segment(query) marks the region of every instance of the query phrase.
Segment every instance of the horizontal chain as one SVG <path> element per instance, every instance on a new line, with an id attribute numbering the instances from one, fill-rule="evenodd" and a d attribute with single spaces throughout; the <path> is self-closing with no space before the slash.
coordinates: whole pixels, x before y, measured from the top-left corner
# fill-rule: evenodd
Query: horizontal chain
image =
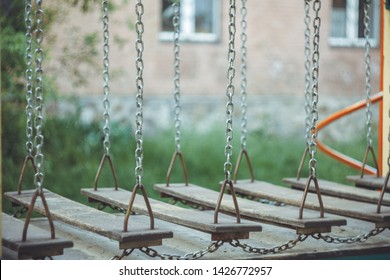
<path id="1" fill-rule="evenodd" d="M 209 207 L 207 207 L 194 203 L 184 200 L 176 198 L 172 198 L 169 202 L 170 204 L 174 205 L 179 202 L 194 209 L 202 211 L 207 210 L 213 210 L 213 208 Z"/>
<path id="2" fill-rule="evenodd" d="M 294 248 L 299 242 L 303 242 L 309 236 L 305 234 L 301 234 L 296 236 L 298 237 L 285 243 L 280 245 L 269 248 L 259 247 L 254 247 L 247 244 L 243 244 L 238 240 L 234 240 L 230 241 L 230 245 L 234 247 L 243 249 L 244 252 L 258 254 L 264 255 L 269 254 L 274 254 L 278 253 Z"/>
<path id="3" fill-rule="evenodd" d="M 217 242 L 212 242 L 208 247 L 202 250 L 197 251 L 183 255 L 171 254 L 167 254 L 165 253 L 161 254 L 152 248 L 146 247 L 139 248 L 139 250 L 148 256 L 152 258 L 159 258 L 163 260 L 194 260 L 202 258 L 205 254 L 212 253 L 218 250 L 224 243 L 224 241 L 215 241 Z"/>
<path id="4" fill-rule="evenodd" d="M 270 254 L 275 254 L 289 250 L 295 247 L 299 243 L 305 241 L 310 236 L 318 240 L 323 240 L 328 243 L 341 244 L 350 244 L 358 242 L 365 242 L 371 237 L 373 237 L 381 233 L 386 229 L 390 229 L 390 227 L 385 227 L 381 228 L 373 228 L 370 232 L 354 237 L 335 237 L 318 233 L 309 235 L 305 234 L 300 234 L 294 239 L 288 241 L 280 245 L 269 248 L 261 247 L 256 247 L 243 243 L 236 239 L 230 241 L 229 244 L 236 248 L 241 248 L 244 252 L 248 253 L 265 255 Z M 163 260 L 194 260 L 202 258 L 205 254 L 216 252 L 226 241 L 214 241 L 205 249 L 182 255 L 174 254 L 160 253 L 155 249 L 148 247 L 137 248 L 143 253 L 152 258 L 159 258 Z M 122 255 L 113 257 L 112 260 L 120 260 L 129 255 L 135 250 L 133 249 L 128 249 L 123 251 Z"/>
<path id="5" fill-rule="evenodd" d="M 369 238 L 377 235 L 383 232 L 386 228 L 374 228 L 375 229 L 373 229 L 367 233 L 363 234 L 353 237 L 341 237 L 326 235 L 324 235 L 320 233 L 312 234 L 311 236 L 316 239 L 319 240 L 321 239 L 328 243 L 341 244 L 350 244 L 360 242 L 364 242 L 368 240 Z M 386 227 L 388 228 L 390 231 L 390 227 Z"/>
<path id="6" fill-rule="evenodd" d="M 134 250 L 135 249 L 125 249 L 124 251 L 123 249 L 123 253 L 119 256 L 120 255 L 116 255 L 109 260 L 121 260 L 125 257 L 130 255 Z"/>

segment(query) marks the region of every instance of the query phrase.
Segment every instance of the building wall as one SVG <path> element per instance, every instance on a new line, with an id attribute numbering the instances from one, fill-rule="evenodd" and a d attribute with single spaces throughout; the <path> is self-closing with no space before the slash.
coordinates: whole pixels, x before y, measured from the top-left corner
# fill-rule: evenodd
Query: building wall
<path id="1" fill-rule="evenodd" d="M 258 95 L 292 95 L 303 100 L 304 80 L 304 9 L 302 0 L 264 0 L 260 1 L 248 1 L 248 86 L 249 94 Z M 63 47 L 74 48 L 81 52 L 76 41 L 82 40 L 83 34 L 94 32 L 98 34 L 99 44 L 102 43 L 101 34 L 100 7 L 96 7 L 86 14 L 76 8 L 62 15 L 60 21 L 54 26 L 56 41 L 47 68 L 54 73 L 61 93 L 65 95 L 90 96 L 98 96 L 102 94 L 102 78 L 101 45 L 97 46 L 98 55 L 93 67 L 89 66 L 76 56 L 75 63 L 79 63 L 80 74 L 89 82 L 85 84 L 74 85 L 71 76 L 60 63 L 73 55 L 64 56 Z M 181 43 L 181 87 L 183 95 L 196 96 L 213 96 L 224 95 L 226 86 L 228 38 L 227 30 L 228 16 L 228 1 L 221 0 L 221 29 L 220 40 L 215 43 Z M 331 47 L 328 43 L 330 31 L 331 1 L 322 1 L 320 49 L 320 95 L 334 97 L 341 95 L 356 100 L 365 98 L 364 79 L 364 48 Z M 135 21 L 134 5 L 135 1 L 126 1 L 116 0 L 117 8 L 110 15 L 110 45 L 111 93 L 116 96 L 126 96 L 135 92 L 135 30 L 132 26 Z M 172 42 L 163 42 L 159 40 L 161 3 L 157 0 L 144 0 L 145 12 L 143 17 L 145 26 L 144 41 L 145 45 L 144 56 L 145 69 L 144 70 L 145 96 L 169 97 L 173 88 L 173 63 Z M 378 92 L 379 74 L 379 48 L 372 48 L 372 79 L 373 93 Z M 237 72 L 236 81 L 238 90 L 240 77 L 239 64 L 240 57 L 238 51 L 236 59 Z M 238 22 L 236 44 L 239 52 L 240 39 L 239 35 L 240 29 Z M 60 5 L 57 1 L 50 0 L 51 4 Z"/>

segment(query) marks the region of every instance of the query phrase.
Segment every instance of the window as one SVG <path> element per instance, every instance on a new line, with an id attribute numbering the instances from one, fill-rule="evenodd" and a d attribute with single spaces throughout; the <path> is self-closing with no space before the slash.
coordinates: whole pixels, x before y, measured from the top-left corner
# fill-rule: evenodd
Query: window
<path id="1" fill-rule="evenodd" d="M 332 6 L 331 25 L 331 35 L 329 41 L 330 45 L 335 46 L 348 46 L 346 47 L 355 46 L 362 47 L 365 45 L 364 26 L 364 0 L 333 0 Z M 380 17 L 379 6 L 380 5 L 379 1 L 371 0 L 371 3 L 369 11 L 370 21 L 370 42 L 372 47 L 378 46 L 379 42 L 379 21 Z"/>
<path id="2" fill-rule="evenodd" d="M 183 41 L 208 42 L 213 42 L 218 40 L 219 28 L 219 0 L 180 0 L 180 25 L 181 29 L 180 38 Z M 161 24 L 162 30 L 160 33 L 160 40 L 173 40 L 172 32 L 173 30 L 172 21 L 173 15 L 172 0 L 162 0 L 162 19 Z"/>

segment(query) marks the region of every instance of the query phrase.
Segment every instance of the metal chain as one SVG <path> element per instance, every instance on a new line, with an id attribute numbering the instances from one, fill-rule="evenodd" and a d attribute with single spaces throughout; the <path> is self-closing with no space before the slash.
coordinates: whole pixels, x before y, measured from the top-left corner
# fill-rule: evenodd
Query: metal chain
<path id="1" fill-rule="evenodd" d="M 311 236 L 316 239 L 319 240 L 321 239 L 328 243 L 341 244 L 346 244 L 344 243 L 350 244 L 359 242 L 363 242 L 367 241 L 370 237 L 373 237 L 383 232 L 386 228 L 374 228 L 375 229 L 373 229 L 367 233 L 363 234 L 353 237 L 339 237 L 327 235 L 324 235 L 320 233 L 312 234 Z M 386 227 L 389 229 L 390 231 L 390 227 Z"/>
<path id="2" fill-rule="evenodd" d="M 174 40 L 174 99 L 175 103 L 174 110 L 175 137 L 176 152 L 180 152 L 181 148 L 180 144 L 181 134 L 181 125 L 180 114 L 181 110 L 180 95 L 180 42 L 179 44 L 180 36 L 180 1 L 174 1 L 172 5 L 174 14 L 172 21 L 174 30 L 173 34 Z"/>
<path id="3" fill-rule="evenodd" d="M 104 136 L 103 147 L 106 155 L 109 155 L 110 145 L 110 128 L 109 124 L 110 116 L 109 114 L 110 102 L 108 97 L 110 93 L 109 78 L 110 80 L 109 71 L 109 27 L 108 4 L 108 0 L 102 0 L 103 24 L 103 42 L 104 40 L 103 47 L 103 95 L 104 93 L 103 106 L 104 110 L 103 117 L 104 123 L 103 130 Z"/>
<path id="4" fill-rule="evenodd" d="M 311 54 L 311 41 L 310 43 L 311 36 L 310 25 L 311 21 L 310 12 L 310 0 L 305 0 L 305 30 L 304 34 L 305 36 L 305 52 L 304 50 L 305 56 L 305 107 L 306 117 L 305 121 L 306 127 L 306 134 L 305 138 L 307 143 L 308 148 L 310 144 L 310 127 L 311 123 L 310 119 L 311 105 L 311 90 L 310 92 L 311 86 L 311 62 L 310 58 Z"/>
<path id="5" fill-rule="evenodd" d="M 251 246 L 247 244 L 243 244 L 238 240 L 232 240 L 230 243 L 231 246 L 238 248 L 242 248 L 244 252 L 251 253 L 260 254 L 264 255 L 269 254 L 274 254 L 278 253 L 294 248 L 299 242 L 303 242 L 309 236 L 305 234 L 301 234 L 296 236 L 296 238 L 285 243 L 281 245 L 272 247 L 271 248 L 267 248 L 259 247 L 261 248 Z"/>
<path id="6" fill-rule="evenodd" d="M 124 249 L 122 254 L 119 256 L 120 255 L 116 255 L 109 260 L 121 260 L 125 257 L 130 255 L 134 250 L 134 248 L 132 249 Z"/>
<path id="7" fill-rule="evenodd" d="M 43 170 L 43 162 L 44 156 L 42 152 L 42 148 L 44 140 L 44 136 L 42 135 L 43 109 L 43 97 L 42 93 L 43 89 L 43 72 L 42 67 L 43 55 L 43 51 L 41 47 L 41 44 L 43 40 L 43 31 L 42 26 L 44 13 L 41 6 L 42 4 L 42 0 L 36 0 L 36 6 L 35 19 L 36 23 L 35 36 L 36 47 L 35 54 L 35 62 L 36 66 L 35 71 L 35 126 L 36 133 L 35 138 L 35 145 L 36 153 L 34 159 L 37 171 L 34 177 L 34 182 L 37 190 L 40 195 L 42 191 L 42 186 L 44 177 Z"/>
<path id="8" fill-rule="evenodd" d="M 203 206 L 199 204 L 184 200 L 177 198 L 172 197 L 169 201 L 170 204 L 174 205 L 179 202 L 187 206 L 200 211 L 208 210 L 212 210 L 214 208 Z"/>
<path id="9" fill-rule="evenodd" d="M 241 43 L 242 41 L 241 50 L 241 112 L 242 116 L 241 125 L 241 149 L 244 150 L 246 149 L 247 141 L 247 115 L 246 117 L 247 109 L 247 21 L 246 16 L 247 18 L 247 13 L 246 0 L 242 0 L 242 4 L 241 13 L 242 17 L 241 22 Z"/>
<path id="10" fill-rule="evenodd" d="M 197 251 L 183 255 L 171 254 L 167 254 L 165 253 L 161 254 L 152 248 L 146 247 L 139 248 L 139 250 L 148 256 L 152 258 L 156 258 L 157 257 L 163 260 L 194 260 L 202 258 L 205 254 L 212 253 L 218 250 L 225 242 L 223 241 L 216 241 L 211 243 L 208 247 L 202 250 Z"/>
<path id="11" fill-rule="evenodd" d="M 371 45 L 369 40 L 370 34 L 370 26 L 369 28 L 370 23 L 369 8 L 370 8 L 371 0 L 364 0 L 364 25 L 365 47 L 365 55 L 364 53 L 365 60 L 365 79 L 366 101 L 366 118 L 367 136 L 368 146 L 372 148 L 372 125 L 371 127 L 372 119 L 372 113 L 371 106 L 372 102 L 371 95 L 371 80 L 370 82 L 371 74 L 371 69 L 370 65 L 371 59 L 370 53 Z"/>
<path id="12" fill-rule="evenodd" d="M 224 165 L 224 172 L 227 180 L 230 180 L 230 176 L 232 167 L 231 158 L 233 154 L 233 148 L 232 144 L 233 136 L 233 111 L 234 107 L 233 102 L 234 88 L 233 81 L 235 74 L 234 62 L 236 53 L 235 48 L 235 41 L 236 27 L 235 23 L 236 19 L 236 4 L 235 0 L 230 0 L 229 13 L 229 38 L 228 61 L 228 69 L 227 73 L 228 83 L 226 90 L 226 96 L 228 97 L 228 101 L 226 105 L 226 112 L 227 118 L 226 125 L 226 129 L 225 133 L 226 139 L 225 151 L 226 161 Z"/>
<path id="13" fill-rule="evenodd" d="M 317 152 L 317 147 L 316 140 L 318 136 L 317 122 L 319 117 L 319 114 L 317 109 L 318 99 L 318 90 L 319 68 L 319 58 L 320 56 L 319 49 L 320 33 L 321 19 L 319 16 L 319 12 L 321 8 L 321 0 L 315 0 L 313 4 L 313 9 L 315 12 L 315 17 L 313 21 L 314 32 L 313 39 L 312 69 L 312 78 L 311 115 L 310 113 L 311 121 L 310 129 L 311 135 L 309 147 L 310 159 L 309 163 L 310 169 L 310 173 L 315 179 L 316 175 L 316 162 L 315 156 Z"/>
<path id="14" fill-rule="evenodd" d="M 27 82 L 26 85 L 26 135 L 27 139 L 26 143 L 27 155 L 32 157 L 33 147 L 33 101 L 33 89 L 32 80 L 33 76 L 32 63 L 33 58 L 32 49 L 32 14 L 31 16 L 32 9 L 32 5 L 31 0 L 26 0 L 25 5 L 25 17 L 26 35 L 25 33 L 26 41 L 26 51 L 25 55 L 26 65 L 26 70 L 25 74 Z"/>
<path id="15" fill-rule="evenodd" d="M 136 114 L 136 129 L 135 133 L 136 145 L 135 155 L 136 163 L 135 171 L 136 181 L 138 185 L 142 185 L 143 169 L 142 163 L 143 159 L 143 94 L 144 85 L 143 78 L 143 68 L 144 70 L 143 55 L 144 45 L 143 41 L 142 36 L 144 32 L 144 25 L 142 21 L 142 16 L 144 13 L 144 7 L 141 0 L 138 1 L 135 7 L 135 11 L 137 16 L 137 20 L 135 24 L 137 36 L 135 47 L 137 52 L 136 63 L 136 72 L 137 70 L 136 83 L 137 90 L 136 99 L 136 105 L 137 109 Z"/>

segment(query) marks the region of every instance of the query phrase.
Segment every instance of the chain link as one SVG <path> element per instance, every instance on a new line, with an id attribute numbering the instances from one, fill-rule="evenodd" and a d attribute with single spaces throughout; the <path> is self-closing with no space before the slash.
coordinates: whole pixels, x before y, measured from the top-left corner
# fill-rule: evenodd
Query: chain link
<path id="1" fill-rule="evenodd" d="M 238 240 L 231 240 L 230 245 L 234 247 L 243 249 L 244 252 L 258 254 L 264 255 L 269 254 L 274 254 L 278 253 L 294 248 L 299 242 L 303 242 L 309 236 L 305 234 L 301 234 L 296 236 L 296 238 L 278 246 L 275 246 L 270 248 L 258 247 L 254 247 L 247 244 L 243 244 Z"/>
<path id="2" fill-rule="evenodd" d="M 310 59 L 311 53 L 311 36 L 310 25 L 311 21 L 310 12 L 310 0 L 305 0 L 305 21 L 304 19 L 305 27 L 305 33 L 304 31 L 305 39 L 305 48 L 304 52 L 305 56 L 305 64 L 304 62 L 305 68 L 305 107 L 306 117 L 305 121 L 306 125 L 306 134 L 305 138 L 307 143 L 308 148 L 310 144 L 310 127 L 311 123 L 310 119 L 311 105 L 311 90 L 310 92 L 311 86 L 311 63 Z"/>
<path id="3" fill-rule="evenodd" d="M 155 250 L 151 248 L 147 247 L 145 247 L 139 248 L 139 250 L 148 256 L 152 258 L 159 258 L 163 260 L 194 260 L 202 258 L 205 254 L 212 253 L 218 250 L 224 243 L 224 241 L 216 241 L 211 243 L 208 247 L 202 250 L 197 251 L 183 255 L 171 254 L 162 253 L 162 254 L 159 253 Z"/>
<path id="4" fill-rule="evenodd" d="M 144 64 L 143 59 L 144 43 L 142 37 L 144 30 L 144 25 L 142 21 L 142 16 L 144 13 L 144 7 L 141 0 L 138 1 L 135 7 L 135 11 L 137 16 L 137 20 L 135 24 L 137 36 L 135 46 L 137 54 L 136 61 L 136 72 L 137 70 L 136 83 L 137 90 L 136 99 L 136 129 L 135 133 L 136 145 L 135 155 L 136 163 L 135 171 L 136 181 L 138 185 L 142 185 L 143 169 L 142 160 L 143 162 L 143 95 L 144 84 L 143 79 L 143 74 Z"/>
<path id="5" fill-rule="evenodd" d="M 225 151 L 226 161 L 224 165 L 224 171 L 226 179 L 230 180 L 230 176 L 232 167 L 231 158 L 233 154 L 233 148 L 232 144 L 233 136 L 233 111 L 234 107 L 233 102 L 234 89 L 233 80 L 235 76 L 235 72 L 234 63 L 236 53 L 235 48 L 235 41 L 236 27 L 235 23 L 236 19 L 236 4 L 235 0 L 230 0 L 229 13 L 229 38 L 228 61 L 228 69 L 227 73 L 228 83 L 226 90 L 226 96 L 228 97 L 228 101 L 226 105 L 226 112 L 227 118 L 226 125 L 226 129 L 225 133 L 226 139 Z"/>
<path id="6" fill-rule="evenodd" d="M 365 79 L 366 101 L 366 118 L 367 136 L 368 146 L 372 148 L 372 113 L 371 106 L 372 102 L 371 95 L 371 68 L 370 66 L 371 58 L 370 54 L 371 46 L 369 39 L 370 35 L 370 26 L 369 28 L 370 22 L 369 10 L 370 8 L 371 0 L 364 0 L 364 25 L 365 47 L 365 55 L 364 53 L 365 61 Z"/>
<path id="7" fill-rule="evenodd" d="M 110 93 L 109 78 L 110 80 L 109 71 L 109 27 L 108 4 L 108 0 L 102 0 L 103 26 L 103 93 L 104 97 L 103 102 L 103 106 L 104 110 L 103 117 L 104 124 L 103 129 L 104 136 L 103 147 L 106 155 L 109 155 L 110 145 L 110 129 L 109 122 L 110 116 L 109 114 L 110 102 L 108 97 Z"/>
<path id="8" fill-rule="evenodd" d="M 367 241 L 370 237 L 373 237 L 383 232 L 386 228 L 379 228 L 375 228 L 373 229 L 367 233 L 363 234 L 353 237 L 339 237 L 327 235 L 324 235 L 320 233 L 312 234 L 311 236 L 316 239 L 319 240 L 321 239 L 328 243 L 341 244 L 350 244 L 359 242 L 363 242 Z M 386 229 L 390 230 L 390 226 Z"/>
<path id="9" fill-rule="evenodd" d="M 180 42 L 179 44 L 180 38 L 180 1 L 174 1 L 172 5 L 174 14 L 172 21 L 174 30 L 173 34 L 174 40 L 174 99 L 175 103 L 174 110 L 175 137 L 176 152 L 180 152 L 181 148 L 180 144 L 181 136 L 181 125 L 180 114 L 181 110 L 180 95 Z"/>
<path id="10" fill-rule="evenodd" d="M 241 112 L 242 116 L 241 125 L 241 146 L 242 150 L 245 150 L 247 145 L 247 134 L 248 136 L 247 127 L 247 114 L 246 116 L 247 110 L 247 18 L 246 20 L 247 14 L 247 9 L 246 4 L 247 0 L 242 0 L 241 17 L 242 15 L 241 24 L 241 43 L 242 41 L 241 50 Z"/>
<path id="11" fill-rule="evenodd" d="M 319 16 L 319 12 L 321 8 L 321 0 L 315 0 L 313 4 L 313 9 L 315 12 L 315 17 L 313 21 L 314 32 L 313 39 L 312 69 L 312 79 L 311 112 L 310 116 L 311 118 L 311 123 L 310 127 L 311 135 L 309 147 L 310 159 L 309 163 L 310 167 L 310 173 L 315 179 L 316 175 L 316 162 L 315 156 L 317 152 L 317 147 L 316 140 L 318 136 L 318 132 L 317 123 L 319 116 L 317 108 L 318 102 L 318 91 L 319 69 L 319 58 L 320 56 L 319 49 L 320 33 L 321 19 Z"/>
<path id="12" fill-rule="evenodd" d="M 121 260 L 125 257 L 129 256 L 134 250 L 135 249 L 125 249 L 124 251 L 123 249 L 123 253 L 119 256 L 120 255 L 116 255 L 109 260 Z"/>
<path id="13" fill-rule="evenodd" d="M 26 35 L 25 33 L 26 41 L 26 51 L 25 55 L 26 65 L 26 69 L 25 73 L 26 79 L 26 104 L 27 102 L 26 109 L 26 138 L 27 136 L 26 147 L 28 156 L 32 156 L 33 148 L 33 120 L 32 122 L 33 116 L 33 97 L 32 99 L 33 91 L 32 79 L 33 77 L 32 62 L 33 58 L 32 49 L 32 5 L 31 0 L 26 0 L 25 5 L 25 17 Z"/>
<path id="14" fill-rule="evenodd" d="M 42 26 L 44 13 L 41 6 L 42 4 L 42 0 L 36 0 L 36 6 L 35 19 L 36 23 L 35 36 L 36 47 L 35 54 L 35 62 L 36 66 L 35 71 L 35 126 L 36 133 L 35 138 L 35 145 L 36 153 L 34 159 L 37 171 L 34 177 L 34 182 L 37 190 L 40 195 L 42 191 L 42 186 L 44 177 L 43 170 L 43 162 L 44 156 L 42 152 L 42 148 L 44 140 L 44 136 L 42 134 L 43 110 L 43 97 L 42 93 L 43 89 L 43 71 L 42 67 L 43 55 L 43 51 L 41 47 L 41 44 L 43 40 L 43 31 Z"/>

